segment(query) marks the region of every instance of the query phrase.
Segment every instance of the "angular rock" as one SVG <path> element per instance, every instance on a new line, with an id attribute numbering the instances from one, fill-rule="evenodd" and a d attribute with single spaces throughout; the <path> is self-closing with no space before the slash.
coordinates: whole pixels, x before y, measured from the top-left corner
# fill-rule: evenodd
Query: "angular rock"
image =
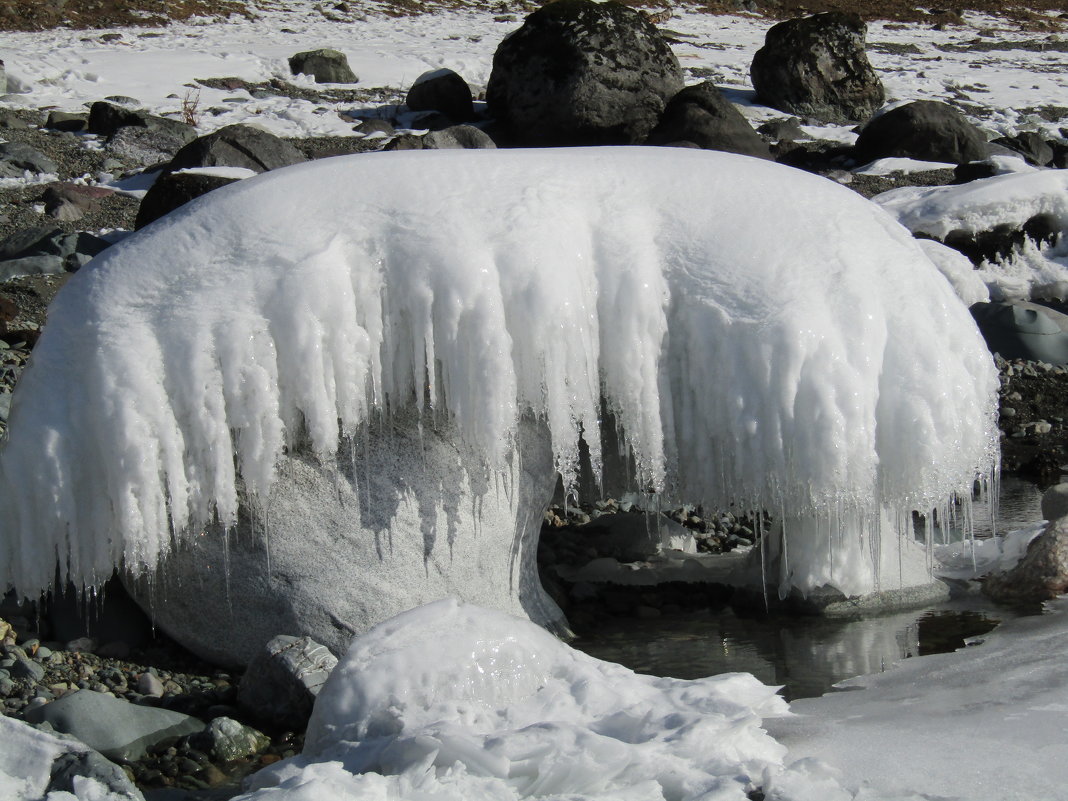
<path id="1" fill-rule="evenodd" d="M 279 635 L 268 642 L 251 661 L 239 685 L 237 699 L 239 705 L 257 718 L 278 727 L 299 730 L 306 727 L 316 696 L 339 660 L 326 647 L 308 638 Z"/>
<path id="2" fill-rule="evenodd" d="M 204 731 L 190 737 L 190 744 L 199 750 L 209 754 L 217 761 L 228 762 L 257 754 L 270 744 L 270 738 L 253 728 L 227 717 L 214 718 Z"/>
<path id="3" fill-rule="evenodd" d="M 982 582 L 982 592 L 998 601 L 1013 603 L 1034 603 L 1053 599 L 1068 591 L 1068 518 L 1062 517 L 1048 523 L 1043 532 L 1030 543 L 1022 560 L 1011 570 L 989 576 Z"/>
<path id="4" fill-rule="evenodd" d="M 84 113 L 74 113 L 58 111 L 51 111 L 48 115 L 44 127 L 48 129 L 70 132 L 80 132 L 87 130 L 88 120 L 88 114 Z"/>
<path id="5" fill-rule="evenodd" d="M 768 145 L 756 132 L 737 108 L 725 98 L 720 90 L 711 82 L 705 82 L 682 90 L 669 101 L 659 122 L 645 142 L 651 145 L 664 145 L 682 141 L 691 142 L 704 149 L 730 152 L 769 159 L 771 155 Z"/>
<path id="6" fill-rule="evenodd" d="M 356 131 L 366 136 L 374 134 L 380 134 L 393 135 L 395 132 L 394 126 L 386 120 L 377 118 L 369 118 L 361 121 L 354 129 Z"/>
<path id="7" fill-rule="evenodd" d="M 516 144 L 527 146 L 634 144 L 643 142 L 657 122 L 668 100 L 683 88 L 682 70 L 668 44 L 653 24 L 641 13 L 615 2 L 598 3 L 587 0 L 557 0 L 528 15 L 521 28 L 504 39 L 495 52 L 486 98 L 492 115 L 500 121 Z"/>
<path id="8" fill-rule="evenodd" d="M 422 137 L 423 149 L 493 149 L 497 146 L 490 137 L 480 129 L 470 125 L 457 125 L 444 129 L 431 132 Z"/>
<path id="9" fill-rule="evenodd" d="M 300 52 L 290 57 L 288 61 L 291 71 L 295 75 L 306 74 L 312 76 L 316 83 L 341 83 L 350 84 L 358 82 L 358 78 L 352 71 L 344 54 L 334 49 L 324 48 L 311 51 Z"/>
<path id="10" fill-rule="evenodd" d="M 440 69 L 424 73 L 417 78 L 408 92 L 405 103 L 411 111 L 439 111 L 457 123 L 467 122 L 475 118 L 472 94 L 469 86 L 459 74 L 449 69 Z"/>
<path id="11" fill-rule="evenodd" d="M 54 729 L 71 735 L 108 758 L 117 761 L 129 761 L 139 759 L 148 748 L 165 739 L 197 733 L 204 729 L 204 723 L 190 716 L 164 709 L 138 705 L 107 695 L 89 690 L 78 690 L 60 699 L 32 710 L 25 715 L 27 721 L 33 723 L 47 722 Z"/>
<path id="12" fill-rule="evenodd" d="M 934 101 L 916 101 L 892 109 L 869 121 L 862 130 L 855 145 L 855 156 L 859 162 L 864 163 L 887 157 L 904 157 L 922 160 L 961 164 L 985 159 L 988 153 L 987 142 L 981 131 L 965 119 L 961 113 L 947 104 Z"/>
<path id="13" fill-rule="evenodd" d="M 21 177 L 27 171 L 34 173 L 55 173 L 58 168 L 55 162 L 36 149 L 24 143 L 18 142 L 5 142 L 0 144 L 0 177 Z"/>
<path id="14" fill-rule="evenodd" d="M 35 683 L 41 681 L 45 674 L 45 668 L 26 654 L 24 650 L 15 646 L 5 646 L 4 651 L 7 655 L 15 660 L 13 665 L 9 668 L 12 678 L 28 680 Z"/>
<path id="15" fill-rule="evenodd" d="M 143 110 L 133 109 L 102 101 L 92 103 L 87 124 L 87 132 L 110 137 L 123 127 L 136 127 L 165 132 L 188 143 L 197 137 L 194 126 L 179 121 L 153 115 Z"/>
<path id="16" fill-rule="evenodd" d="M 41 275 L 57 275 L 67 271 L 65 259 L 54 255 L 33 255 L 7 260 L 0 262 L 0 283 L 22 276 Z"/>
<path id="17" fill-rule="evenodd" d="M 135 228 L 139 229 L 199 196 L 216 189 L 234 182 L 239 179 L 200 173 L 174 172 L 163 175 L 155 181 L 142 200 L 135 221 Z"/>
<path id="18" fill-rule="evenodd" d="M 1028 162 L 1040 166 L 1049 166 L 1054 158 L 1054 147 L 1038 133 L 1026 131 L 1010 137 L 1000 137 L 991 141 L 991 145 L 1001 145 L 1023 156 Z"/>
<path id="19" fill-rule="evenodd" d="M 21 117 L 12 109 L 0 109 L 0 128 L 9 129 L 18 129 L 22 130 L 29 129 L 33 127 Z"/>
<path id="20" fill-rule="evenodd" d="M 838 12 L 829 12 L 782 22 L 768 30 L 764 46 L 755 54 L 750 71 L 753 85 L 759 98 L 763 103 L 786 112 L 829 122 L 865 121 L 884 104 L 885 91 L 865 52 L 866 26 L 858 15 Z"/>
<path id="21" fill-rule="evenodd" d="M 109 137 L 105 146 L 107 151 L 126 163 L 146 167 L 150 167 L 171 160 L 178 151 L 193 139 L 184 132 L 159 128 L 144 128 L 136 126 L 124 126 Z"/>
<path id="22" fill-rule="evenodd" d="M 46 188 L 42 198 L 45 205 L 45 212 L 57 220 L 66 221 L 74 221 L 79 219 L 87 213 L 99 208 L 99 202 L 101 198 L 111 195 L 114 191 L 101 187 L 93 187 L 68 183 L 53 183 Z"/>
<path id="23" fill-rule="evenodd" d="M 235 124 L 223 128 L 194 140 L 179 150 L 166 168 L 166 172 L 192 168 L 222 166 L 247 168 L 259 173 L 307 161 L 306 157 L 297 148 L 280 138 L 264 130 L 251 125 Z"/>

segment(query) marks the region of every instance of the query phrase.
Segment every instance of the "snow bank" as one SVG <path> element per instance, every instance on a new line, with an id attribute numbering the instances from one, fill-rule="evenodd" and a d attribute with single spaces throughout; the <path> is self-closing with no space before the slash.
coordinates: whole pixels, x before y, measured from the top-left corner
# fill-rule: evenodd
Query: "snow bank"
<path id="1" fill-rule="evenodd" d="M 399 615 L 356 640 L 318 696 L 302 756 L 261 771 L 250 779 L 255 793 L 241 797 L 293 801 L 299 798 L 367 799 L 438 798 L 493 801 L 521 798 L 637 799 L 746 799 L 746 790 L 761 783 L 765 770 L 778 768 L 785 751 L 760 729 L 762 717 L 787 714 L 787 705 L 774 691 L 748 674 L 728 674 L 692 681 L 644 676 L 575 651 L 534 624 L 446 599 Z"/>
<path id="2" fill-rule="evenodd" d="M 141 572 L 214 519 L 231 524 L 239 509 L 238 474 L 254 496 L 267 493 L 282 449 L 307 446 L 327 461 L 370 415 L 411 406 L 453 419 L 464 441 L 484 453 L 489 472 L 502 468 L 519 415 L 529 410 L 548 422 L 556 467 L 569 480 L 576 472 L 580 431 L 589 439 L 596 470 L 602 395 L 623 428 L 636 463 L 635 484 L 673 492 L 691 502 L 769 509 L 788 522 L 780 584 L 808 590 L 834 575 L 856 574 L 850 592 L 872 586 L 877 570 L 861 568 L 879 548 L 882 510 L 931 509 L 970 484 L 994 459 L 996 373 L 971 318 L 916 242 L 879 208 L 831 181 L 733 154 L 647 148 L 380 153 L 322 160 L 247 179 L 205 196 L 107 250 L 65 286 L 13 399 L 8 440 L 0 457 L 0 582 L 29 592 L 52 583 L 56 560 L 75 583 L 100 582 L 119 563 Z"/>

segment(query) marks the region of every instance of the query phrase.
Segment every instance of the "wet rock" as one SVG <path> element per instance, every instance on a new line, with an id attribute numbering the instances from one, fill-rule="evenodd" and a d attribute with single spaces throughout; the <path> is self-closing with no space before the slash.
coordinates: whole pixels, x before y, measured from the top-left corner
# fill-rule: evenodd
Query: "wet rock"
<path id="1" fill-rule="evenodd" d="M 316 50 L 301 52 L 290 57 L 288 62 L 292 73 L 296 75 L 304 74 L 312 76 L 316 83 L 341 83 L 350 84 L 358 82 L 358 78 L 352 71 L 344 54 L 334 49 L 324 48 Z"/>
<path id="2" fill-rule="evenodd" d="M 987 142 L 981 131 L 965 119 L 963 115 L 947 104 L 934 101 L 917 101 L 895 108 L 869 121 L 861 131 L 855 146 L 856 159 L 863 164 L 884 157 L 904 157 L 922 160 L 959 164 L 986 159 L 988 153 Z"/>
<path id="3" fill-rule="evenodd" d="M 1054 521 L 1068 516 L 1068 483 L 1061 483 L 1048 489 L 1043 495 L 1041 502 L 1041 514 L 1045 520 Z"/>
<path id="4" fill-rule="evenodd" d="M 598 3 L 587 0 L 558 0 L 530 14 L 520 29 L 504 39 L 495 52 L 487 93 L 488 110 L 500 121 L 515 144 L 527 146 L 614 144 L 636 144 L 642 142 L 658 121 L 668 100 L 683 88 L 682 70 L 670 47 L 653 24 L 641 13 L 615 2 Z"/>
<path id="5" fill-rule="evenodd" d="M 1026 603 L 1050 600 L 1068 591 L 1068 518 L 1062 517 L 1050 522 L 1039 536 L 1032 540 L 1022 560 L 1011 570 L 986 577 L 982 585 L 983 593 L 1001 602 Z"/>
<path id="6" fill-rule="evenodd" d="M 704 149 L 730 152 L 770 159 L 771 155 L 768 146 L 743 116 L 712 82 L 705 82 L 682 90 L 669 101 L 659 122 L 649 135 L 646 144 L 663 145 L 681 141 L 691 142 Z"/>
<path id="7" fill-rule="evenodd" d="M 424 73 L 418 77 L 409 90 L 405 103 L 411 111 L 439 111 L 456 123 L 467 122 L 475 118 L 472 94 L 469 86 L 459 74 L 449 69 L 440 69 Z"/>
<path id="8" fill-rule="evenodd" d="M 300 730 L 306 726 L 316 695 L 339 660 L 325 647 L 307 637 L 280 635 L 269 641 L 250 663 L 240 683 L 237 699 L 238 704 L 259 719 L 278 727 Z"/>
<path id="9" fill-rule="evenodd" d="M 1053 364 L 1068 364 L 1068 316 L 1049 308 L 1036 304 L 1024 302 L 992 302 L 975 304 L 969 308 L 992 353 L 997 353 L 1004 359 L 1021 359 L 1046 362 Z"/>
<path id="10" fill-rule="evenodd" d="M 78 690 L 60 699 L 36 708 L 25 714 L 26 720 L 32 723 L 48 723 L 57 731 L 69 734 L 110 759 L 121 761 L 135 760 L 142 756 L 148 748 L 166 739 L 200 732 L 205 727 L 202 722 L 191 716 L 168 710 L 138 705 L 93 690 Z"/>
<path id="11" fill-rule="evenodd" d="M 761 101 L 780 110 L 829 122 L 859 121 L 868 119 L 884 103 L 885 91 L 865 52 L 866 26 L 858 15 L 830 12 L 801 19 L 788 20 L 774 26 L 767 32 L 764 46 L 755 54 L 750 71 L 753 85 Z"/>
<path id="12" fill-rule="evenodd" d="M 215 759 L 222 762 L 227 762 L 252 756 L 265 749 L 270 743 L 270 738 L 257 730 L 228 717 L 220 717 L 212 720 L 205 730 L 189 738 L 190 745 L 199 750 L 207 752 Z"/>

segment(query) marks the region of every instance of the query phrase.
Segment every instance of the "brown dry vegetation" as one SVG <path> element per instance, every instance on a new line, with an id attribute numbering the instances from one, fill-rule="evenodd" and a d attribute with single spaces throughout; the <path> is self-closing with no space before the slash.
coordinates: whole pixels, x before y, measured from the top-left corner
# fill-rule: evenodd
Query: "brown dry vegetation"
<path id="1" fill-rule="evenodd" d="M 629 5 L 654 9 L 667 9 L 683 6 L 702 9 L 710 13 L 737 13 L 748 8 L 771 18 L 787 18 L 833 10 L 857 13 L 869 20 L 888 20 L 952 24 L 960 21 L 962 11 L 972 10 L 1001 16 L 1037 29 L 1054 28 L 1068 24 L 1068 0 L 1029 0 L 1025 3 L 1003 2 L 999 0 L 948 0 L 935 2 L 928 11 L 901 0 L 868 0 L 861 2 L 846 0 L 697 0 L 691 3 L 676 3 L 669 0 L 623 0 Z M 0 30 L 38 30 L 56 27 L 95 29 L 133 25 L 159 26 L 169 20 L 182 20 L 194 16 L 226 16 L 243 13 L 256 3 L 243 0 L 0 0 Z M 373 4 L 376 10 L 403 16 L 448 7 L 484 7 L 501 12 L 525 12 L 543 4 L 524 0 L 379 0 Z M 324 10 L 360 5 L 359 0 L 325 0 L 320 4 Z M 270 0 L 273 5 L 285 5 L 285 0 Z"/>

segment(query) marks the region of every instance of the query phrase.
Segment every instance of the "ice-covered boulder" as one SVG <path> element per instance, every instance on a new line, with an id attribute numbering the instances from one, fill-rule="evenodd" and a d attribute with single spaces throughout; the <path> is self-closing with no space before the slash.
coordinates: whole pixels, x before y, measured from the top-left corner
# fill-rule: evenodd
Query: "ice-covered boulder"
<path id="1" fill-rule="evenodd" d="M 59 577 L 80 584 L 104 581 L 118 564 L 157 583 L 143 596 L 156 614 L 238 653 L 252 647 L 248 607 L 260 606 L 270 623 L 260 644 L 281 631 L 334 644 L 402 608 L 449 594 L 550 621 L 554 610 L 541 598 L 531 552 L 555 470 L 574 486 L 584 435 L 595 476 L 603 462 L 598 428 L 607 407 L 625 434 L 633 484 L 715 508 L 767 509 L 782 521 L 783 562 L 765 573 L 782 593 L 841 581 L 852 595 L 879 584 L 878 550 L 895 547 L 897 523 L 970 491 L 977 472 L 990 468 L 996 448 L 994 364 L 968 312 L 914 239 L 879 207 L 833 182 L 758 159 L 707 151 L 644 147 L 540 150 L 437 150 L 342 157 L 275 170 L 211 192 L 103 252 L 66 284 L 15 393 L 0 463 L 0 584 L 33 593 Z M 289 625 L 297 612 L 317 628 Z"/>

